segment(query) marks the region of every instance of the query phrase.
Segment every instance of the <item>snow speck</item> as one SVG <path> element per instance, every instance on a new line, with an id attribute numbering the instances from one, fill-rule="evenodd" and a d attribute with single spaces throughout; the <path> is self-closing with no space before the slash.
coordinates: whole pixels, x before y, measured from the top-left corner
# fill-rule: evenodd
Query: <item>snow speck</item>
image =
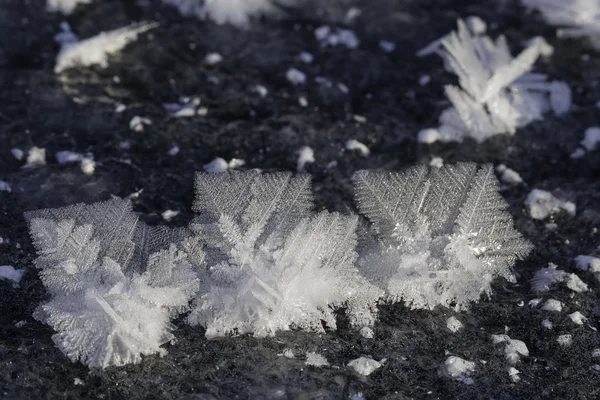
<path id="1" fill-rule="evenodd" d="M 556 115 L 562 115 L 566 113 L 571 109 L 572 101 L 572 95 L 571 90 L 568 85 L 564 82 L 558 82 L 556 81 L 551 83 L 550 88 L 550 102 L 552 109 Z"/>
<path id="2" fill-rule="evenodd" d="M 228 164 L 222 157 L 218 157 L 209 163 L 204 165 L 203 168 L 207 173 L 217 173 L 224 172 L 228 170 Z"/>
<path id="3" fill-rule="evenodd" d="M 578 325 L 582 325 L 587 319 L 585 316 L 578 311 L 577 311 L 573 313 L 568 315 L 568 316 L 574 323 Z"/>
<path id="4" fill-rule="evenodd" d="M 468 385 L 474 384 L 474 382 L 470 375 L 475 372 L 475 362 L 465 360 L 459 357 L 455 356 L 449 356 L 444 363 L 440 368 L 439 373 L 442 376 L 448 377 L 462 382 Z"/>
<path id="5" fill-rule="evenodd" d="M 168 222 L 170 221 L 178 215 L 179 215 L 180 211 L 168 209 L 162 213 L 162 219 Z"/>
<path id="6" fill-rule="evenodd" d="M 496 167 L 496 171 L 499 175 L 502 182 L 508 185 L 516 185 L 524 182 L 519 173 L 507 167 L 503 164 L 501 164 Z"/>
<path id="7" fill-rule="evenodd" d="M 170 156 L 174 156 L 178 154 L 180 152 L 180 148 L 176 145 L 174 145 L 168 152 L 167 154 Z"/>
<path id="8" fill-rule="evenodd" d="M 29 150 L 27 158 L 26 163 L 23 168 L 30 168 L 42 166 L 46 164 L 46 150 L 43 148 L 39 148 L 34 146 Z"/>
<path id="9" fill-rule="evenodd" d="M 10 150 L 14 158 L 20 161 L 23 157 L 24 156 L 24 152 L 20 149 L 18 148 L 14 148 Z"/>
<path id="10" fill-rule="evenodd" d="M 129 128 L 134 131 L 137 132 L 141 132 L 144 130 L 144 126 L 146 125 L 150 125 L 153 123 L 150 119 L 143 117 L 138 116 L 134 116 L 131 120 L 129 124 Z"/>
<path id="11" fill-rule="evenodd" d="M 366 376 L 370 375 L 372 373 L 384 364 L 375 360 L 371 358 L 363 357 L 359 357 L 359 358 L 351 361 L 346 365 L 359 374 Z"/>
<path id="12" fill-rule="evenodd" d="M 564 347 L 569 347 L 573 343 L 573 339 L 571 334 L 563 334 L 565 335 L 560 335 L 556 340 L 558 344 Z"/>
<path id="13" fill-rule="evenodd" d="M 353 31 L 346 29 L 333 29 L 326 25 L 317 28 L 314 32 L 315 36 L 322 46 L 329 46 L 333 47 L 338 46 L 344 46 L 349 49 L 356 49 L 360 45 L 360 41 Z"/>
<path id="14" fill-rule="evenodd" d="M 329 366 L 329 362 L 327 360 L 323 355 L 313 352 L 307 352 L 306 355 L 306 360 L 305 364 L 309 366 L 320 367 Z"/>
<path id="15" fill-rule="evenodd" d="M 478 35 L 486 34 L 487 30 L 487 24 L 480 17 L 474 16 L 468 16 L 465 21 L 468 27 L 471 31 L 472 32 Z"/>
<path id="16" fill-rule="evenodd" d="M 600 127 L 591 127 L 586 130 L 584 138 L 580 143 L 587 151 L 592 151 L 596 149 L 600 144 Z"/>
<path id="17" fill-rule="evenodd" d="M 127 106 L 123 104 L 118 104 L 115 109 L 115 112 L 118 113 L 122 113 L 127 110 Z"/>
<path id="18" fill-rule="evenodd" d="M 442 168 L 444 165 L 444 160 L 440 157 L 433 157 L 430 162 L 429 164 L 431 167 L 438 168 Z"/>
<path id="19" fill-rule="evenodd" d="M 294 68 L 290 68 L 287 72 L 286 75 L 286 79 L 295 86 L 306 83 L 306 74 L 299 70 Z"/>
<path id="20" fill-rule="evenodd" d="M 509 376 L 514 383 L 515 381 L 515 383 L 520 381 L 520 376 L 519 378 L 520 371 L 513 367 L 510 367 L 508 371 Z"/>
<path id="21" fill-rule="evenodd" d="M 366 326 L 362 328 L 361 327 L 360 332 L 361 336 L 368 339 L 372 339 L 374 336 L 374 331 L 369 327 Z"/>
<path id="22" fill-rule="evenodd" d="M 288 349 L 284 349 L 282 356 L 289 359 L 294 359 L 295 357 L 294 353 L 292 349 L 286 348 Z"/>
<path id="23" fill-rule="evenodd" d="M 353 120 L 356 122 L 361 123 L 365 123 L 367 122 L 367 118 L 361 115 L 354 114 L 353 116 Z"/>
<path id="24" fill-rule="evenodd" d="M 204 64 L 209 66 L 213 66 L 218 64 L 222 62 L 223 61 L 223 57 L 218 53 L 214 52 L 207 54 L 204 59 Z"/>
<path id="25" fill-rule="evenodd" d="M 422 86 L 426 86 L 431 81 L 431 77 L 428 75 L 421 75 L 419 78 L 419 84 Z"/>
<path id="26" fill-rule="evenodd" d="M 298 102 L 301 107 L 307 107 L 309 105 L 308 101 L 305 96 L 301 96 L 298 98 Z"/>
<path id="27" fill-rule="evenodd" d="M 452 316 L 448 318 L 446 322 L 446 326 L 451 332 L 455 333 L 462 329 L 463 325 L 461 321 L 456 318 L 455 316 Z"/>
<path id="28" fill-rule="evenodd" d="M 27 323 L 26 321 L 22 320 L 20 321 L 19 321 L 13 325 L 17 328 L 21 328 L 24 327 Z"/>
<path id="29" fill-rule="evenodd" d="M 571 153 L 570 156 L 571 159 L 579 159 L 585 156 L 586 152 L 583 148 L 578 147 L 578 148 Z"/>
<path id="30" fill-rule="evenodd" d="M 592 350 L 591 356 L 594 358 L 600 358 L 600 348 L 599 348 Z"/>
<path id="31" fill-rule="evenodd" d="M 80 164 L 80 168 L 84 174 L 89 175 L 93 175 L 95 171 L 96 163 L 91 157 L 85 157 L 81 160 Z"/>
<path id="32" fill-rule="evenodd" d="M 396 45 L 393 42 L 385 40 L 381 40 L 379 43 L 379 46 L 382 51 L 386 53 L 391 53 L 396 49 Z"/>
<path id="33" fill-rule="evenodd" d="M 56 159 L 59 164 L 63 164 L 73 162 L 79 162 L 83 159 L 83 155 L 80 153 L 73 152 L 69 151 L 60 151 L 55 154 Z"/>
<path id="34" fill-rule="evenodd" d="M 11 186 L 5 181 L 1 180 L 0 181 L 0 192 L 2 192 L 2 191 L 10 193 L 12 190 Z"/>
<path id="35" fill-rule="evenodd" d="M 513 365 L 517 363 L 523 355 L 525 357 L 529 356 L 528 348 L 524 342 L 520 340 L 512 339 L 506 334 L 502 334 L 500 335 L 492 335 L 492 341 L 494 344 L 505 343 L 504 353 L 507 360 L 509 364 Z"/>
<path id="36" fill-rule="evenodd" d="M 551 330 L 553 327 L 553 323 L 548 319 L 544 319 L 541 323 L 542 327 L 547 328 L 545 329 Z"/>
<path id="37" fill-rule="evenodd" d="M 266 97 L 268 93 L 268 89 L 265 86 L 261 85 L 255 85 L 253 89 L 254 92 L 259 94 L 262 97 Z"/>
<path id="38" fill-rule="evenodd" d="M 528 305 L 533 308 L 537 307 L 541 302 L 543 300 L 539 298 L 535 298 L 537 299 L 533 299 L 528 302 Z"/>
<path id="39" fill-rule="evenodd" d="M 303 172 L 306 164 L 315 162 L 314 153 L 314 151 L 308 146 L 303 146 L 298 152 L 297 167 L 297 171 L 299 172 Z"/>
<path id="40" fill-rule="evenodd" d="M 196 113 L 199 116 L 203 116 L 203 117 L 207 115 L 208 113 L 208 108 L 204 107 L 199 107 Z"/>
<path id="41" fill-rule="evenodd" d="M 79 378 L 74 378 L 74 385 L 84 385 L 84 382 Z"/>
<path id="42" fill-rule="evenodd" d="M 561 312 L 562 310 L 562 303 L 559 301 L 555 299 L 548 299 L 544 304 L 541 309 L 541 310 L 546 311 L 557 312 Z"/>
<path id="43" fill-rule="evenodd" d="M 306 64 L 310 64 L 313 62 L 314 58 L 314 57 L 311 53 L 304 51 L 297 56 L 298 60 Z"/>
<path id="44" fill-rule="evenodd" d="M 417 136 L 417 138 L 418 142 L 423 143 L 430 144 L 435 142 L 439 140 L 440 138 L 440 134 L 438 130 L 431 128 L 427 128 L 429 129 L 424 129 L 419 132 Z"/>
<path id="45" fill-rule="evenodd" d="M 368 157 L 370 154 L 370 150 L 366 145 L 361 142 L 354 139 L 353 139 L 346 141 L 345 148 L 348 150 L 356 150 L 364 157 Z"/>
<path id="46" fill-rule="evenodd" d="M 550 193 L 549 192 L 537 189 L 533 189 L 528 195 L 525 201 L 525 203 L 530 215 L 534 219 L 543 219 L 547 217 L 551 214 L 562 210 L 566 211 L 569 215 L 574 216 L 576 212 L 576 207 L 574 203 L 567 201 L 563 201 L 557 198 Z"/>
<path id="47" fill-rule="evenodd" d="M 20 282 L 25 271 L 23 270 L 15 270 L 13 266 L 7 265 L 0 265 L 0 279 L 3 280 L 9 280 L 13 282 L 18 284 Z"/>

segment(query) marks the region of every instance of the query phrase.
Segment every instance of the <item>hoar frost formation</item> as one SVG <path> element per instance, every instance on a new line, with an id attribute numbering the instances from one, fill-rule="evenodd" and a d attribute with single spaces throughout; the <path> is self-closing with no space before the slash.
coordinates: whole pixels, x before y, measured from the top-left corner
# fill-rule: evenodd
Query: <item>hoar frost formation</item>
<path id="1" fill-rule="evenodd" d="M 512 264 L 526 255 L 531 247 L 514 229 L 491 166 L 479 167 L 464 163 L 432 170 L 420 166 L 398 173 L 362 172 L 357 175 L 356 192 L 359 209 L 371 220 L 378 237 L 357 238 L 358 216 L 314 210 L 309 176 L 286 173 L 226 172 L 215 174 L 198 173 L 196 180 L 195 218 L 187 229 L 150 228 L 138 219 L 129 201 L 115 199 L 107 202 L 36 211 L 26 214 L 38 256 L 34 262 L 52 299 L 38 307 L 34 317 L 55 329 L 54 342 L 69 358 L 94 368 L 141 362 L 141 355 L 166 353 L 161 345 L 173 340 L 171 319 L 189 310 L 188 324 L 205 326 L 207 337 L 246 333 L 264 336 L 291 329 L 324 332 L 323 324 L 335 330 L 335 309 L 343 307 L 355 327 L 373 326 L 378 299 L 404 301 L 414 308 L 431 308 L 437 305 L 464 307 L 489 291 L 492 277 L 509 275 Z"/>
<path id="2" fill-rule="evenodd" d="M 459 80 L 459 86 L 449 85 L 445 87 L 446 94 L 452 105 L 440 115 L 440 128 L 423 130 L 419 134 L 419 141 L 429 143 L 436 141 L 462 141 L 468 136 L 481 143 L 492 136 L 500 134 L 515 134 L 517 128 L 543 118 L 544 113 L 551 110 L 558 115 L 566 113 L 571 107 L 571 91 L 564 82 L 548 82 L 546 75 L 529 72 L 539 56 L 551 54 L 552 48 L 541 38 L 535 38 L 515 59 L 511 54 L 505 37 L 501 35 L 495 42 L 485 34 L 487 25 L 478 17 L 471 17 L 465 22 L 458 19 L 458 30 L 432 43 L 418 52 L 418 56 L 426 56 L 434 53 L 443 58 L 446 70 L 456 75 Z"/>

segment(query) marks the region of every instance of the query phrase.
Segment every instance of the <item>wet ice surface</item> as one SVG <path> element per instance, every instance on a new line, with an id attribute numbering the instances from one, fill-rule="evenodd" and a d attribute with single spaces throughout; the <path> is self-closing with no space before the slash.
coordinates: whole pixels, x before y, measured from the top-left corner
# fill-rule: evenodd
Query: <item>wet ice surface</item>
<path id="1" fill-rule="evenodd" d="M 527 15 L 511 1 L 497 2 L 498 10 L 487 2 L 436 0 L 355 2 L 360 14 L 335 1 L 316 7 L 310 4 L 286 20 L 261 22 L 243 31 L 184 18 L 150 0 L 147 10 L 128 2 L 110 1 L 81 6 L 67 21 L 81 39 L 156 17 L 162 25 L 128 46 L 122 55 L 109 58 L 108 67 L 69 71 L 58 79 L 53 70 L 58 47 L 53 39 L 64 17 L 45 14 L 42 0 L 33 0 L 28 7 L 8 6 L 1 12 L 0 65 L 0 150 L 0 179 L 10 184 L 11 192 L 0 191 L 0 264 L 26 270 L 17 288 L 8 281 L 0 281 L 0 387 L 6 397 L 221 398 L 358 398 L 465 398 L 598 397 L 598 388 L 588 383 L 597 379 L 598 349 L 597 271 L 589 259 L 577 269 L 576 256 L 600 257 L 598 231 L 600 221 L 599 156 L 584 133 L 596 125 L 600 56 L 579 40 L 557 40 L 554 29 Z M 216 159 L 245 161 L 245 169 L 295 171 L 304 145 L 314 152 L 301 167 L 313 175 L 317 207 L 338 211 L 354 208 L 350 178 L 359 169 L 399 170 L 415 163 L 451 164 L 460 161 L 502 164 L 519 173 L 524 183 L 503 189 L 517 228 L 536 246 L 533 255 L 516 266 L 516 283 L 498 279 L 492 295 L 461 314 L 447 309 L 411 311 L 401 305 L 385 305 L 371 335 L 349 329 L 344 315 L 339 316 L 338 331 L 321 335 L 287 332 L 265 340 L 245 336 L 206 341 L 203 331 L 177 321 L 176 342 L 167 346 L 167 357 L 149 357 L 140 365 L 89 373 L 85 367 L 71 363 L 53 346 L 51 329 L 32 320 L 32 311 L 46 295 L 32 264 L 33 251 L 21 213 L 27 210 L 108 199 L 112 195 L 130 198 L 147 223 L 162 224 L 164 210 L 182 211 L 168 223 L 182 227 L 192 219 L 193 174 Z M 455 82 L 439 62 L 421 61 L 412 55 L 419 49 L 455 28 L 456 18 L 476 14 L 486 22 L 492 37 L 504 32 L 512 45 L 542 35 L 554 48 L 554 55 L 536 64 L 536 70 L 570 84 L 575 108 L 569 113 L 530 124 L 511 137 L 498 137 L 480 145 L 468 140 L 461 145 L 417 143 L 417 132 L 434 125 L 446 105 L 442 85 Z M 529 280 L 551 261 L 567 273 L 576 273 L 590 290 L 575 293 L 562 283 L 541 294 L 533 294 Z M 549 214 L 544 220 L 533 220 L 523 202 L 534 187 L 577 205 L 574 217 L 564 210 Z M 476 363 L 471 385 L 438 374 L 439 369 L 451 355 Z M 489 337 L 501 333 L 525 343 L 530 354 L 509 368 L 504 343 L 495 345 Z M 202 100 L 196 115 L 177 119 L 163 105 L 194 95 Z M 59 164 L 53 156 L 60 151 L 94 155 L 95 171 L 87 176 L 78 163 Z M 353 38 L 339 29 L 351 30 L 359 41 L 358 47 L 320 42 L 313 29 L 325 26 L 345 40 Z M 356 374 L 347 364 L 363 356 L 387 362 L 367 377 Z M 306 353 L 322 354 L 331 366 L 320 368 L 306 366 Z M 306 74 L 306 83 L 294 87 L 285 77 L 292 67 Z M 348 139 L 364 144 L 371 154 L 345 149 Z M 454 334 L 447 327 L 447 320 L 454 315 L 464 326 Z M 541 310 L 551 299 L 561 302 L 561 312 Z M 215 52 L 222 56 L 220 63 L 206 65 L 206 56 Z M 297 58 L 304 51 L 314 56 L 310 64 Z M 135 116 L 141 119 L 130 130 L 129 123 Z M 425 74 L 431 78 L 425 86 L 419 82 Z M 535 308 L 528 303 L 534 298 L 541 299 Z M 295 357 L 278 356 L 289 349 Z M 581 147 L 579 159 L 569 156 Z M 168 155 L 176 143 L 179 153 Z M 305 97 L 306 108 L 297 102 Z"/>

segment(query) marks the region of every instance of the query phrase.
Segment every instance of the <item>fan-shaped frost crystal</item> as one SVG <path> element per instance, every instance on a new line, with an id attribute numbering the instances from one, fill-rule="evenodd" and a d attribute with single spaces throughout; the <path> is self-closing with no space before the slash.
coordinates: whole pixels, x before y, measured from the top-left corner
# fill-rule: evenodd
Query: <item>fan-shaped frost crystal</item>
<path id="1" fill-rule="evenodd" d="M 460 86 L 448 85 L 445 90 L 452 107 L 444 111 L 440 117 L 437 139 L 444 141 L 461 141 L 466 137 L 471 137 L 480 143 L 493 135 L 506 133 L 514 134 L 517 128 L 536 120 L 541 120 L 544 113 L 551 109 L 557 114 L 561 114 L 569 110 L 571 103 L 571 91 L 564 82 L 547 82 L 545 74 L 529 73 L 537 58 L 547 50 L 543 41 L 533 40 L 516 58 L 512 57 L 505 37 L 501 36 L 494 42 L 485 34 L 485 25 L 472 23 L 480 20 L 473 16 L 469 25 L 458 19 L 458 30 L 429 45 L 417 54 L 421 56 L 436 53 L 444 59 L 446 69 L 458 76 Z"/>
<path id="2" fill-rule="evenodd" d="M 374 318 L 369 307 L 382 293 L 361 277 L 354 264 L 357 256 L 355 252 L 357 217 L 324 211 L 314 215 L 310 212 L 313 207 L 310 178 L 306 175 L 293 176 L 288 173 L 260 174 L 253 172 L 217 174 L 198 174 L 196 181 L 197 196 L 194 209 L 200 214 L 192 224 L 192 231 L 207 244 L 206 273 L 205 280 L 210 288 L 195 300 L 189 323 L 206 325 L 208 337 L 224 335 L 228 333 L 253 333 L 260 336 L 271 335 L 277 331 L 298 328 L 314 331 L 323 331 L 323 321 L 330 327 L 335 328 L 335 317 L 332 307 L 346 305 L 355 324 L 370 324 Z"/>
<path id="3" fill-rule="evenodd" d="M 432 308 L 439 304 L 448 306 L 454 303 L 460 308 L 490 291 L 490 284 L 495 275 L 508 276 L 515 261 L 524 258 L 532 247 L 513 227 L 511 215 L 506 211 L 507 204 L 498 192 L 497 183 L 491 164 L 478 169 L 474 163 L 459 163 L 429 170 L 424 166 L 413 167 L 399 173 L 381 172 L 360 172 L 355 182 L 356 197 L 359 209 L 372 223 L 380 240 L 365 246 L 359 265 L 369 279 L 387 292 L 390 299 L 396 301 L 402 299 L 413 308 Z"/>
<path id="4" fill-rule="evenodd" d="M 595 48 L 600 50 L 600 0 L 522 0 L 523 5 L 531 9 L 537 9 L 542 15 L 545 20 L 550 24 L 564 27 L 557 31 L 557 36 L 563 38 L 576 37 L 574 38 L 587 37 Z"/>
<path id="5" fill-rule="evenodd" d="M 152 228 L 141 222 L 133 212 L 129 201 L 116 199 L 90 205 L 78 204 L 62 208 L 40 210 L 25 214 L 29 221 L 31 235 L 39 257 L 33 262 L 40 271 L 40 276 L 51 297 L 50 301 L 40 306 L 34 314 L 37 319 L 49 325 L 57 332 L 53 337 L 56 346 L 73 361 L 80 361 L 90 367 L 108 367 L 141 362 L 141 355 L 166 353 L 160 346 L 174 338 L 170 319 L 187 309 L 189 301 L 199 288 L 199 281 L 187 258 L 195 250 L 185 230 L 172 230 L 162 227 Z"/>

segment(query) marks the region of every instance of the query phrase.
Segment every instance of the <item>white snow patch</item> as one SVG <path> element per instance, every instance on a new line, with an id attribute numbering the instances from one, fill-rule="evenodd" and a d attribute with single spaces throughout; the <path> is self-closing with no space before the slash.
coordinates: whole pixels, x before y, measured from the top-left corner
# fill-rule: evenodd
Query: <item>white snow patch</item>
<path id="1" fill-rule="evenodd" d="M 286 79 L 295 86 L 306 83 L 306 74 L 299 70 L 294 68 L 290 68 L 286 73 Z"/>
<path id="2" fill-rule="evenodd" d="M 600 143 L 600 127 L 591 127 L 586 130 L 584 138 L 580 143 L 587 151 L 592 151 L 596 149 Z"/>
<path id="3" fill-rule="evenodd" d="M 176 145 L 175 145 L 166 153 L 170 156 L 174 156 L 176 155 L 180 152 L 180 148 Z"/>
<path id="4" fill-rule="evenodd" d="M 371 358 L 363 357 L 359 357 L 359 358 L 351 361 L 346 365 L 359 374 L 366 376 L 370 375 L 372 373 L 384 364 L 375 360 Z"/>
<path id="5" fill-rule="evenodd" d="M 588 271 L 596 274 L 600 274 L 600 258 L 594 257 L 592 256 L 580 255 L 575 258 L 576 266 L 579 270 Z"/>
<path id="6" fill-rule="evenodd" d="M 370 150 L 366 145 L 361 142 L 354 139 L 353 139 L 346 141 L 345 148 L 348 150 L 358 150 L 363 157 L 368 157 L 370 154 Z"/>
<path id="7" fill-rule="evenodd" d="M 438 168 L 442 168 L 444 165 L 444 160 L 440 157 L 433 157 L 430 162 L 429 165 L 432 167 Z"/>
<path id="8" fill-rule="evenodd" d="M 23 270 L 15 270 L 14 266 L 6 265 L 0 265 L 0 279 L 4 280 L 8 280 L 18 284 L 20 282 L 25 271 Z"/>
<path id="9" fill-rule="evenodd" d="M 587 319 L 585 316 L 578 311 L 575 312 L 568 315 L 568 316 L 575 324 L 579 325 L 583 325 L 583 324 Z"/>
<path id="10" fill-rule="evenodd" d="M 501 164 L 496 167 L 496 171 L 500 176 L 500 180 L 504 183 L 508 185 L 517 185 L 524 182 L 519 173 L 507 167 L 503 164 Z"/>
<path id="11" fill-rule="evenodd" d="M 374 336 L 374 331 L 369 327 L 366 326 L 362 328 L 361 327 L 360 332 L 361 336 L 368 339 L 372 339 Z"/>
<path id="12" fill-rule="evenodd" d="M 214 66 L 222 62 L 223 58 L 220 54 L 215 52 L 211 52 L 206 55 L 204 59 L 204 64 L 210 66 Z"/>
<path id="13" fill-rule="evenodd" d="M 576 213 L 576 207 L 574 203 L 558 199 L 549 192 L 538 189 L 533 189 L 528 195 L 525 201 L 525 203 L 530 215 L 534 219 L 543 219 L 549 216 L 550 214 L 558 212 L 562 210 L 566 211 L 569 215 L 574 216 Z"/>
<path id="14" fill-rule="evenodd" d="M 96 163 L 91 157 L 85 157 L 81 160 L 80 164 L 80 168 L 84 174 L 88 175 L 92 175 L 95 171 Z"/>
<path id="15" fill-rule="evenodd" d="M 306 360 L 305 364 L 310 366 L 319 367 L 329 366 L 329 362 L 327 360 L 323 355 L 313 352 L 307 352 L 306 355 Z"/>
<path id="16" fill-rule="evenodd" d="M 209 163 L 204 165 L 203 168 L 207 173 L 219 173 L 224 172 L 228 170 L 228 163 L 223 158 L 219 157 L 218 157 Z"/>
<path id="17" fill-rule="evenodd" d="M 560 335 L 557 339 L 558 344 L 564 347 L 568 347 L 572 345 L 573 341 L 572 335 L 570 334 L 562 334 L 564 335 Z"/>
<path id="18" fill-rule="evenodd" d="M 118 52 L 123 49 L 126 45 L 137 39 L 139 35 L 157 26 L 157 23 L 144 23 L 137 24 L 107 32 L 103 32 L 90 38 L 73 43 L 64 44 L 56 57 L 56 63 L 54 69 L 55 73 L 60 73 L 69 68 L 80 65 L 85 67 L 97 65 L 105 69 L 108 65 L 108 60 L 109 56 Z"/>
<path id="19" fill-rule="evenodd" d="M 562 303 L 559 301 L 555 299 L 548 299 L 544 304 L 541 309 L 541 310 L 545 311 L 556 312 L 561 312 L 562 310 Z"/>
<path id="20" fill-rule="evenodd" d="M 504 343 L 506 344 L 504 350 L 505 356 L 510 365 L 514 365 L 520 360 L 521 356 L 529 356 L 529 352 L 527 347 L 525 343 L 521 340 L 511 339 L 508 335 L 504 334 L 498 335 L 492 335 L 492 340 L 494 344 Z"/>
<path id="21" fill-rule="evenodd" d="M 455 333 L 459 331 L 459 330 L 463 328 L 463 323 L 454 316 L 452 316 L 448 318 L 446 322 L 446 326 L 451 332 Z"/>
<path id="22" fill-rule="evenodd" d="M 314 153 L 314 151 L 308 146 L 303 146 L 298 152 L 297 167 L 297 171 L 299 172 L 303 172 L 306 164 L 315 162 Z"/>
<path id="23" fill-rule="evenodd" d="M 43 148 L 39 148 L 35 146 L 29 149 L 27 158 L 26 163 L 22 168 L 30 168 L 42 166 L 46 164 L 46 150 Z"/>
<path id="24" fill-rule="evenodd" d="M 470 375 L 475 372 L 475 362 L 465 360 L 459 357 L 455 356 L 449 356 L 441 367 L 440 366 L 439 375 L 451 378 L 462 382 L 469 385 L 473 384 L 474 382 Z"/>
<path id="25" fill-rule="evenodd" d="M 0 192 L 4 191 L 5 192 L 11 193 L 12 191 L 12 189 L 10 185 L 6 181 L 0 180 Z"/>
<path id="26" fill-rule="evenodd" d="M 418 134 L 417 137 L 418 142 L 423 143 L 430 144 L 440 140 L 440 134 L 438 130 L 436 129 L 430 128 L 429 128 L 421 130 Z"/>
<path id="27" fill-rule="evenodd" d="M 127 106 L 124 104 L 118 104 L 115 109 L 115 112 L 120 114 L 127 110 Z"/>
<path id="28" fill-rule="evenodd" d="M 170 221 L 178 215 L 181 213 L 179 212 L 181 211 L 168 209 L 161 214 L 163 219 L 164 220 L 168 222 Z"/>
<path id="29" fill-rule="evenodd" d="M 541 324 L 543 325 L 541 326 L 547 329 L 550 330 L 553 328 L 553 323 L 548 319 L 544 319 Z"/>
<path id="30" fill-rule="evenodd" d="M 268 89 L 262 85 L 257 85 L 253 87 L 254 92 L 258 93 L 261 97 L 266 97 L 268 93 Z"/>
<path id="31" fill-rule="evenodd" d="M 138 116 L 134 116 L 131 120 L 129 124 L 129 128 L 134 131 L 137 132 L 141 132 L 144 130 L 144 126 L 153 124 L 152 123 L 152 121 L 148 118 Z"/>
<path id="32" fill-rule="evenodd" d="M 298 102 L 301 107 L 307 107 L 309 105 L 308 101 L 305 96 L 301 96 L 298 98 Z"/>

